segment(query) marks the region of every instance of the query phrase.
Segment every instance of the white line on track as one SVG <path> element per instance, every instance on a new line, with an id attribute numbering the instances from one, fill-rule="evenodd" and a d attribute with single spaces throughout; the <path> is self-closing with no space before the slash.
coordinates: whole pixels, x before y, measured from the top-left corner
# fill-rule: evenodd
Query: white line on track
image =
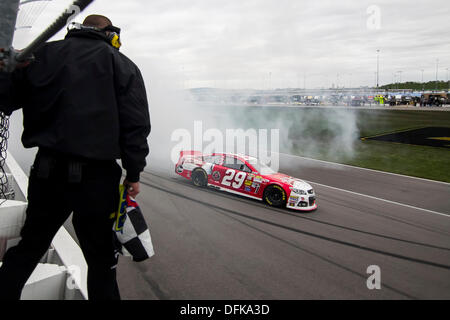
<path id="1" fill-rule="evenodd" d="M 359 193 L 343 189 L 317 183 L 312 181 L 305 180 L 303 180 L 308 182 L 309 183 L 336 190 L 353 194 L 360 196 L 366 197 L 372 199 L 381 201 L 405 207 L 423 211 L 430 213 L 447 217 L 450 217 L 450 214 L 447 214 L 434 211 L 422 208 L 409 205 L 389 200 Z"/>

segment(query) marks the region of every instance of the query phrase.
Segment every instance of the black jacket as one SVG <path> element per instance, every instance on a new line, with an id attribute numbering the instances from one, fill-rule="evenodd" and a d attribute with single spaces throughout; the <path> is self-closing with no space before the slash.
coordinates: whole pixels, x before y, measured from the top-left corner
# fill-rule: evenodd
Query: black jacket
<path id="1" fill-rule="evenodd" d="M 64 40 L 46 43 L 34 53 L 35 61 L 24 69 L 18 69 L 11 74 L 0 73 L 0 110 L 8 114 L 19 108 L 23 109 L 24 129 L 22 141 L 25 148 L 40 147 L 95 160 L 122 159 L 122 165 L 127 171 L 127 179 L 131 182 L 138 182 L 140 173 L 146 165 L 145 159 L 149 152 L 147 137 L 150 132 L 149 110 L 144 83 L 138 67 L 130 60 L 109 44 L 103 34 L 95 31 L 74 30 L 69 32 Z"/>

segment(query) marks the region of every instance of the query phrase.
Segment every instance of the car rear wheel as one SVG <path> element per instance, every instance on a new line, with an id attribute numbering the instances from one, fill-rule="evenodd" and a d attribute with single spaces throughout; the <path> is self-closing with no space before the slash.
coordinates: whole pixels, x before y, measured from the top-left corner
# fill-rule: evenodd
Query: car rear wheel
<path id="1" fill-rule="evenodd" d="M 265 189 L 263 198 L 265 202 L 272 206 L 277 207 L 284 207 L 286 203 L 286 193 L 283 189 L 283 188 L 277 185 L 272 185 L 270 186 L 269 186 Z"/>
<path id="2" fill-rule="evenodd" d="M 207 186 L 208 177 L 207 176 L 206 172 L 202 169 L 195 169 L 192 174 L 191 179 L 192 183 L 196 186 L 199 187 L 203 187 Z"/>

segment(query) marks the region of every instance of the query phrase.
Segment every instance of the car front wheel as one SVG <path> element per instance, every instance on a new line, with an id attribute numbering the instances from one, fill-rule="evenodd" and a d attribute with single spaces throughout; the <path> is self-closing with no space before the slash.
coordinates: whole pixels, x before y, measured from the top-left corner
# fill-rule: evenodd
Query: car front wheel
<path id="1" fill-rule="evenodd" d="M 272 206 L 277 207 L 284 207 L 286 203 L 286 193 L 283 188 L 277 185 L 271 185 L 266 188 L 264 192 L 264 196 L 263 198 L 265 202 Z"/>

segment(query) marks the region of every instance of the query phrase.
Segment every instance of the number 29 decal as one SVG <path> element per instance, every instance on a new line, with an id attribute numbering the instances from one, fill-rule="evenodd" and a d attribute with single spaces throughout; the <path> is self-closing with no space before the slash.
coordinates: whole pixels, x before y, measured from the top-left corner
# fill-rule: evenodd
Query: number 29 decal
<path id="1" fill-rule="evenodd" d="M 227 170 L 221 184 L 227 186 L 231 186 L 236 189 L 240 188 L 244 182 L 246 176 L 246 172 L 239 171 L 237 174 L 236 171 L 232 169 L 227 169 Z"/>

